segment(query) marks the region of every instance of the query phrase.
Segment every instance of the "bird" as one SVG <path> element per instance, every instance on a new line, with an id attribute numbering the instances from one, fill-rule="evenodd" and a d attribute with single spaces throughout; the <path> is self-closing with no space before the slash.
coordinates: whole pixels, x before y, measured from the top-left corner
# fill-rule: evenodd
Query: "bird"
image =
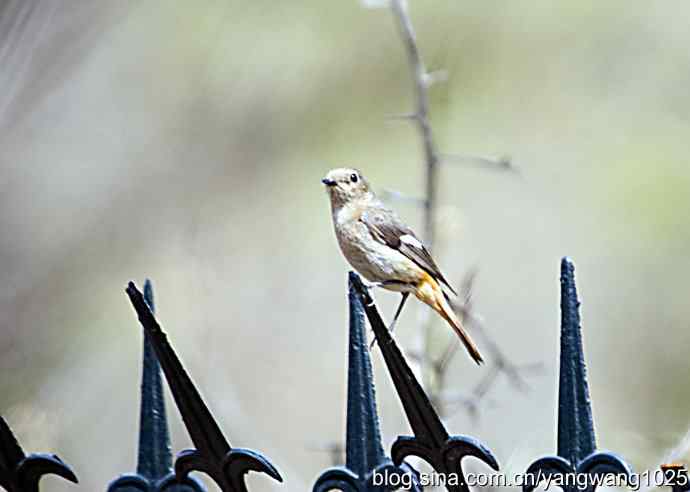
<path id="1" fill-rule="evenodd" d="M 375 195 L 366 179 L 359 170 L 350 168 L 331 169 L 322 180 L 330 200 L 332 219 L 336 237 L 342 253 L 351 266 L 374 286 L 401 293 L 402 297 L 389 328 L 392 331 L 411 292 L 415 297 L 432 308 L 450 325 L 462 342 L 471 358 L 479 365 L 483 362 L 482 356 L 450 305 L 449 297 L 444 287 L 457 296 L 456 292 L 443 275 L 427 248 L 409 227 Z"/>

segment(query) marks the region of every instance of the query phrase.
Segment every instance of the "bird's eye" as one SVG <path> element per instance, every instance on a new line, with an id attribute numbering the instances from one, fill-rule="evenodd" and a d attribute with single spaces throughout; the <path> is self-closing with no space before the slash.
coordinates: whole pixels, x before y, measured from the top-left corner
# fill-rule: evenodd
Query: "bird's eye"
<path id="1" fill-rule="evenodd" d="M 352 183 L 356 183 L 358 180 L 358 175 L 354 173 L 350 175 L 350 180 Z"/>

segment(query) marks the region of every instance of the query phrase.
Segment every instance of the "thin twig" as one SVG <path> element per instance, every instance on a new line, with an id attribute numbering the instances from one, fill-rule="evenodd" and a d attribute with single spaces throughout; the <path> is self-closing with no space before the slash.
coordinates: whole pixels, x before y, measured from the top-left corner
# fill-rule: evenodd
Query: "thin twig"
<path id="1" fill-rule="evenodd" d="M 451 306 L 457 312 L 461 313 L 467 326 L 471 327 L 473 333 L 477 335 L 483 341 L 482 345 L 487 348 L 492 364 L 498 367 L 499 371 L 506 375 L 516 389 L 523 391 L 527 391 L 529 387 L 521 374 L 523 372 L 536 372 L 540 371 L 542 367 L 542 363 L 530 363 L 523 366 L 518 365 L 513 362 L 509 358 L 495 341 L 487 332 L 482 319 L 465 306 L 451 301 Z"/>
<path id="2" fill-rule="evenodd" d="M 495 158 L 480 155 L 468 154 L 443 154 L 439 157 L 443 163 L 454 164 L 469 165 L 493 169 L 500 171 L 511 171 L 509 172 L 519 173 L 519 169 L 514 164 L 509 156 L 502 156 Z"/>
<path id="3" fill-rule="evenodd" d="M 431 78 L 428 73 L 420 55 L 413 26 L 409 14 L 407 0 L 391 0 L 391 8 L 396 18 L 399 31 L 405 46 L 415 90 L 416 98 L 416 109 L 412 117 L 416 124 L 422 139 L 427 170 L 426 177 L 426 200 L 424 208 L 424 238 L 427 246 L 431 248 L 434 243 L 434 213 L 436 206 L 439 156 L 433 136 L 429 118 L 429 103 L 428 90 Z"/>
<path id="4" fill-rule="evenodd" d="M 447 78 L 445 70 L 429 74 L 421 57 L 409 12 L 407 0 L 391 0 L 390 5 L 407 54 L 416 100 L 414 112 L 397 115 L 392 118 L 414 121 L 422 142 L 426 174 L 425 199 L 415 200 L 403 194 L 387 191 L 388 197 L 400 200 L 412 201 L 423 206 L 423 219 L 424 239 L 429 249 L 435 244 L 435 214 L 437 206 L 437 198 L 439 165 L 444 161 L 470 163 L 505 170 L 516 171 L 508 157 L 495 159 L 471 155 L 441 155 L 436 147 L 429 116 L 429 89 L 432 84 Z M 521 373 L 530 369 L 513 364 L 486 331 L 480 316 L 474 313 L 472 307 L 472 295 L 475 272 L 471 272 L 463 283 L 464 300 L 454 306 L 474 333 L 478 334 L 489 353 L 491 365 L 473 390 L 471 399 L 467 400 L 466 407 L 476 415 L 479 403 L 489 392 L 500 374 L 505 374 L 515 387 L 523 391 L 528 387 Z M 431 318 L 427 316 L 422 323 L 424 330 L 421 346 L 417 352 L 429 395 L 439 412 L 444 413 L 442 395 L 448 368 L 459 347 L 457 338 L 450 342 L 439 359 L 434 360 L 430 352 L 432 332 L 431 327 Z"/>
<path id="5" fill-rule="evenodd" d="M 431 81 L 421 57 L 416 41 L 416 37 L 409 13 L 407 0 L 391 0 L 390 6 L 395 18 L 397 27 L 404 44 L 408 60 L 416 98 L 415 109 L 410 120 L 415 122 L 423 144 L 426 173 L 425 199 L 423 203 L 423 238 L 430 251 L 435 241 L 434 232 L 434 221 L 437 204 L 438 172 L 439 156 L 433 136 L 429 118 L 429 102 L 428 91 Z M 418 350 L 424 356 L 420 362 L 420 370 L 431 399 L 435 403 L 437 408 L 441 408 L 436 399 L 438 393 L 431 371 L 426 370 L 425 365 L 430 362 L 429 352 L 433 335 L 432 326 L 432 319 L 426 311 L 420 319 L 423 330 L 420 334 Z"/>
<path id="6" fill-rule="evenodd" d="M 474 387 L 469 395 L 463 393 L 459 393 L 452 396 L 449 395 L 442 398 L 446 408 L 446 417 L 448 414 L 448 406 L 455 404 L 460 404 L 475 421 L 479 419 L 479 412 L 481 404 L 487 395 L 500 374 L 500 371 L 496 365 L 492 365 L 487 370 L 478 383 Z"/>
<path id="7" fill-rule="evenodd" d="M 473 418 L 478 418 L 478 412 L 480 404 L 501 375 L 505 375 L 512 386 L 518 391 L 525 392 L 530 390 L 524 376 L 530 373 L 541 372 L 543 366 L 540 362 L 522 365 L 515 364 L 503 351 L 500 347 L 488 334 L 481 317 L 474 312 L 474 307 L 472 303 L 472 294 L 474 290 L 474 282 L 477 272 L 473 269 L 464 277 L 461 290 L 462 302 L 450 301 L 451 306 L 462 318 L 469 329 L 482 340 L 482 345 L 488 352 L 489 366 L 486 372 L 468 395 L 464 396 L 458 395 L 451 397 L 444 396 L 443 392 L 450 363 L 458 351 L 460 344 L 455 338 L 449 342 L 441 356 L 429 365 L 434 372 L 434 379 L 437 383 L 438 392 L 432 396 L 438 403 L 437 407 L 443 415 L 449 415 L 447 405 L 460 402 Z"/>
<path id="8" fill-rule="evenodd" d="M 462 303 L 451 300 L 451 307 L 461 316 L 468 328 L 482 340 L 482 345 L 489 351 L 490 369 L 471 391 L 470 397 L 459 398 L 472 416 L 476 417 L 480 401 L 488 394 L 500 375 L 505 375 L 513 387 L 519 391 L 525 392 L 530 389 L 523 375 L 542 371 L 543 365 L 539 362 L 522 365 L 518 365 L 513 362 L 487 332 L 481 317 L 474 312 L 472 301 L 473 284 L 477 273 L 475 269 L 468 273 L 463 282 L 462 292 L 464 299 Z M 448 346 L 442 357 L 433 366 L 438 373 L 436 377 L 443 380 L 451 360 L 457 351 L 458 342 L 454 339 Z M 454 399 L 443 399 L 444 404 L 452 403 Z"/>

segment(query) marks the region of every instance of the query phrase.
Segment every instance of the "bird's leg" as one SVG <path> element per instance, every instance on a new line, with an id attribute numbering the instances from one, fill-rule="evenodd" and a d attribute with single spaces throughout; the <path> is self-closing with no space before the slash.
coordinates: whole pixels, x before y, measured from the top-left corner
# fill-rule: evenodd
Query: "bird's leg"
<path id="1" fill-rule="evenodd" d="M 403 292 L 401 301 L 396 311 L 392 322 L 388 329 L 392 333 L 394 330 L 397 321 L 405 303 L 409 295 L 409 292 Z M 370 344 L 369 349 L 371 350 L 375 344 L 377 340 L 375 337 Z"/>
<path id="2" fill-rule="evenodd" d="M 401 301 L 396 311 L 392 322 L 388 330 L 392 333 L 394 330 L 397 321 L 402 310 L 409 295 L 409 292 L 403 292 Z"/>

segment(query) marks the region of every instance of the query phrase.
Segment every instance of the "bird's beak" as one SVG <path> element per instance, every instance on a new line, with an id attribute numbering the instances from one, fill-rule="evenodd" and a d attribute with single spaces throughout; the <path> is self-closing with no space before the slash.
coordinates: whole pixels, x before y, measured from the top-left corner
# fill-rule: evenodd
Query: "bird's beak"
<path id="1" fill-rule="evenodd" d="M 336 181 L 328 178 L 323 178 L 321 181 L 325 186 L 330 187 L 334 186 L 336 185 Z"/>

